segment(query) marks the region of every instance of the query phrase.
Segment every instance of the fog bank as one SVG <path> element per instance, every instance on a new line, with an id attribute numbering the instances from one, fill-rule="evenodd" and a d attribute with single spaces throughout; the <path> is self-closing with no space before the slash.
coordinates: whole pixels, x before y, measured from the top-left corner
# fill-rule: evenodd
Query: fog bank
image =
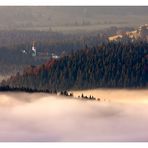
<path id="1" fill-rule="evenodd" d="M 104 97 L 110 97 L 103 101 L 87 101 L 74 99 L 66 97 L 56 96 L 48 94 L 38 93 L 31 94 L 23 93 L 0 93 L 0 141 L 66 141 L 148 141 L 148 115 L 148 104 L 146 98 L 147 91 L 135 91 L 129 92 L 125 90 L 112 90 L 108 91 L 104 90 Z M 128 94 L 128 100 L 136 98 L 137 101 L 114 101 L 124 98 L 125 94 Z M 99 96 L 103 98 L 103 90 L 98 90 Z"/>

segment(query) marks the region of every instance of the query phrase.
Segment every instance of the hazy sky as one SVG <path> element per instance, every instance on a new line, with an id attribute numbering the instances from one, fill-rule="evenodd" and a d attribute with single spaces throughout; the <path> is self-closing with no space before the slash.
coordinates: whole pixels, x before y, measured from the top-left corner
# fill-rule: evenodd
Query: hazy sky
<path id="1" fill-rule="evenodd" d="M 1 23 L 0 25 L 0 29 L 12 29 L 33 28 L 31 29 L 46 27 L 57 26 L 78 25 L 82 24 L 83 25 L 89 25 L 94 24 L 101 25 L 99 26 L 106 24 L 113 25 L 115 24 L 127 26 L 128 25 L 137 25 L 147 23 L 148 17 L 148 7 L 95 7 L 85 7 L 87 6 L 81 7 L 52 7 L 54 6 L 46 7 L 30 7 L 32 6 L 26 7 L 8 7 L 1 6 L 0 9 L 0 19 Z"/>

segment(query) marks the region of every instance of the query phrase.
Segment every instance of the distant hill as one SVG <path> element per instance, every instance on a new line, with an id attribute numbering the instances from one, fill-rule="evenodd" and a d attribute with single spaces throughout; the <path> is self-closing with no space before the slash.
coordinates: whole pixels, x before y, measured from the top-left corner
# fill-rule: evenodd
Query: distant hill
<path id="1" fill-rule="evenodd" d="M 38 66 L 32 66 L 24 70 L 23 74 L 16 73 L 18 74 L 12 77 L 6 81 L 3 81 L 1 85 L 4 86 L 9 86 L 12 88 L 29 88 L 39 90 L 53 90 L 51 91 L 58 90 L 56 91 L 74 89 L 103 88 L 144 88 L 148 87 L 148 43 L 141 41 L 134 41 L 136 42 L 120 43 L 115 43 L 113 42 L 101 45 L 102 46 L 91 48 L 92 49 L 87 48 L 78 51 L 67 56 L 65 56 L 59 59 L 51 59 L 46 63 L 42 65 Z"/>
<path id="2" fill-rule="evenodd" d="M 120 26 L 124 25 L 125 26 L 130 26 L 143 24 L 147 23 L 148 17 L 148 8 L 146 7 L 122 7 L 124 6 L 118 7 L 101 7 L 93 7 L 84 6 L 82 7 L 76 7 L 72 6 L 66 7 L 59 6 L 61 7 L 45 6 L 47 7 L 39 6 L 27 6 L 29 7 L 21 6 L 1 6 L 0 9 L 0 30 L 12 30 L 16 29 L 39 30 L 58 30 L 58 28 L 55 28 L 61 26 L 66 27 L 65 29 L 71 28 L 71 30 L 73 26 L 81 26 L 81 28 L 85 26 L 98 25 L 99 25 L 99 27 L 107 25 L 117 26 L 116 25 Z"/>

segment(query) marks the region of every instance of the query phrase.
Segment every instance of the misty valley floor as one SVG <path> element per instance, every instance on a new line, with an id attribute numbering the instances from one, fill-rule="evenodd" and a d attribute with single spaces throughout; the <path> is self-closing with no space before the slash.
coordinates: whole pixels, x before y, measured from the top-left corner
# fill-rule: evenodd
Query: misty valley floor
<path id="1" fill-rule="evenodd" d="M 99 90 L 73 91 L 75 97 L 82 94 L 87 95 L 92 95 L 96 97 L 100 97 L 101 101 L 87 101 L 69 98 L 67 97 L 53 95 L 41 93 L 35 93 L 31 94 L 27 93 L 0 93 L 0 141 L 66 141 L 133 141 L 148 141 L 148 96 L 148 90 L 105 90 L 97 89 Z"/>

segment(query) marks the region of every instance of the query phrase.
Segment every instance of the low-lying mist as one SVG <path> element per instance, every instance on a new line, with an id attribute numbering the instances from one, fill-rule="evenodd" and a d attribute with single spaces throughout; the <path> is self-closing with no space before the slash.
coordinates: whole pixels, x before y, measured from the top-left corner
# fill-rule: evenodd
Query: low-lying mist
<path id="1" fill-rule="evenodd" d="M 116 141 L 148 141 L 148 104 L 146 100 L 146 90 L 142 91 L 135 90 L 131 91 L 122 90 L 118 91 L 119 90 L 101 90 L 102 94 L 98 90 L 98 94 L 103 98 L 103 91 L 106 98 L 110 91 L 110 94 L 106 100 L 107 101 L 100 100 L 102 101 L 91 101 L 53 95 L 41 93 L 35 93 L 31 94 L 25 93 L 0 93 L 0 141 L 60 141 Z M 128 100 L 136 98 L 140 101 L 133 101 L 125 101 L 114 101 L 119 100 L 121 95 L 122 100 L 126 93 L 127 93 Z M 115 93 L 117 95 L 110 95 Z M 113 98 L 115 98 L 113 102 Z"/>

